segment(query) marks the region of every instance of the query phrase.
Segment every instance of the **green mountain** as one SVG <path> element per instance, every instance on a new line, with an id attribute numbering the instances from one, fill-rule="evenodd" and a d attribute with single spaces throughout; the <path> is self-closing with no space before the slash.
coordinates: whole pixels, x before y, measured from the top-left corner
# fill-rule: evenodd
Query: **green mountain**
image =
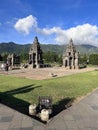
<path id="1" fill-rule="evenodd" d="M 81 44 L 83 45 L 76 45 L 76 49 L 81 53 L 79 54 L 87 54 L 98 53 L 98 47 L 96 47 L 91 45 L 87 45 Z"/>
<path id="2" fill-rule="evenodd" d="M 23 45 L 17 44 L 13 42 L 8 42 L 10 43 L 0 43 L 0 54 L 5 53 L 10 53 L 21 54 L 19 53 L 24 52 L 28 53 L 30 49 L 30 46 L 31 48 L 32 44 L 27 44 Z M 66 49 L 66 45 L 61 45 L 47 44 L 41 44 L 41 47 L 44 53 L 45 52 L 49 51 L 56 52 L 58 54 L 63 54 L 64 53 Z M 81 54 L 85 54 L 98 53 L 98 47 L 97 47 L 90 45 L 76 45 L 77 52 L 78 50 L 80 53 Z"/>
<path id="3" fill-rule="evenodd" d="M 0 43 L 0 54 L 5 52 L 9 53 L 13 53 L 20 54 L 22 52 L 26 52 L 26 54 L 29 50 L 31 45 L 30 44 L 22 45 L 17 44 L 13 42 L 8 42 L 10 43 Z"/>

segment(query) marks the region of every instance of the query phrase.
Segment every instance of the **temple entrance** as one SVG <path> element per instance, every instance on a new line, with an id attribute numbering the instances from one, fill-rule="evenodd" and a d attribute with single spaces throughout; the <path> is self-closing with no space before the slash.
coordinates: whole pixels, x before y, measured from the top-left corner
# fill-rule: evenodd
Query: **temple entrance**
<path id="1" fill-rule="evenodd" d="M 69 69 L 72 69 L 72 57 L 70 57 L 69 60 Z"/>
<path id="2" fill-rule="evenodd" d="M 66 61 L 65 59 L 65 67 L 67 67 L 68 63 L 67 59 Z"/>

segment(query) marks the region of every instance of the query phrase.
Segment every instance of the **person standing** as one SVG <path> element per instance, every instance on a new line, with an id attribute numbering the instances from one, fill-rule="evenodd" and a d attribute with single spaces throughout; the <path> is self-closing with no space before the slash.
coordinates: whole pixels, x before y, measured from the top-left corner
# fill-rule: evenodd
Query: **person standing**
<path id="1" fill-rule="evenodd" d="M 5 71 L 9 72 L 8 71 L 9 67 L 7 63 L 6 63 L 5 67 Z"/>

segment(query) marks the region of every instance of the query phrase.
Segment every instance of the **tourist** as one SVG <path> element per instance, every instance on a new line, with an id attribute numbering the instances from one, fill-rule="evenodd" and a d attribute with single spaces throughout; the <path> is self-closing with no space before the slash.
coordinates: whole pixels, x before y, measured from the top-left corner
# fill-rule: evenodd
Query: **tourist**
<path id="1" fill-rule="evenodd" d="M 7 63 L 6 63 L 5 67 L 5 71 L 8 71 L 9 67 Z"/>

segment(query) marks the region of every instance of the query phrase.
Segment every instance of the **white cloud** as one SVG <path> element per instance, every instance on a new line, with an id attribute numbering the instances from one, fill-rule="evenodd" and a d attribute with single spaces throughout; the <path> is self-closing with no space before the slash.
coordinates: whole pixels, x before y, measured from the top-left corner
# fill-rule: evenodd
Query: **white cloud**
<path id="1" fill-rule="evenodd" d="M 50 29 L 49 28 L 45 28 L 41 29 L 42 28 L 36 28 L 36 31 L 41 34 L 46 35 L 51 35 L 51 34 L 59 32 L 61 29 L 60 27 L 54 27 Z"/>
<path id="2" fill-rule="evenodd" d="M 14 26 L 14 27 L 17 31 L 22 32 L 26 34 L 29 34 L 31 29 L 33 28 L 31 27 L 37 27 L 37 22 L 36 18 L 31 15 L 27 16 L 29 17 L 22 18 L 18 20 Z"/>
<path id="3" fill-rule="evenodd" d="M 75 27 L 71 28 L 66 31 L 65 32 L 65 36 L 67 36 L 67 38 L 72 37 L 75 41 L 76 42 L 82 44 L 87 44 L 87 43 L 91 44 L 96 41 L 95 40 L 95 39 L 98 40 L 97 35 L 98 37 L 98 27 L 94 25 L 86 24 L 82 25 L 79 25 Z"/>
<path id="4" fill-rule="evenodd" d="M 86 44 L 97 45 L 98 47 L 98 27 L 96 25 L 84 24 L 83 25 L 79 25 L 75 27 L 70 28 L 66 30 L 64 30 L 59 27 L 55 27 L 48 29 L 50 28 L 38 29 L 37 28 L 38 33 L 40 33 L 44 35 L 50 35 L 55 34 L 56 37 L 55 38 L 56 43 L 67 44 L 70 38 L 71 38 L 73 39 L 75 44 Z"/>
<path id="5" fill-rule="evenodd" d="M 34 31 L 39 34 L 46 36 L 49 36 L 49 39 L 52 38 L 54 42 L 54 39 L 56 43 L 61 44 L 68 44 L 70 38 L 72 38 L 75 44 L 89 44 L 93 45 L 98 46 L 98 27 L 96 25 L 92 25 L 88 23 L 87 24 L 79 25 L 78 26 L 67 29 L 66 30 L 59 27 L 45 28 L 39 28 L 37 24 L 37 21 L 35 17 L 31 15 L 27 16 L 29 17 L 23 18 L 18 20 L 14 26 L 17 31 L 27 34 L 29 34 L 32 28 L 36 29 Z"/>

